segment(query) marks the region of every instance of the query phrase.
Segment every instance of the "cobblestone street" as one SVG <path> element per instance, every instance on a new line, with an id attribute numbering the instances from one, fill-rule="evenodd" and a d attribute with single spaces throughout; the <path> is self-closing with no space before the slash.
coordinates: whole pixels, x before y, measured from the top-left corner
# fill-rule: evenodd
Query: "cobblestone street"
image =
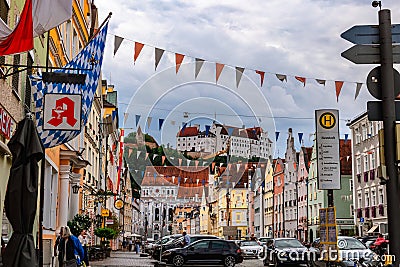
<path id="1" fill-rule="evenodd" d="M 141 257 L 137 254 L 133 252 L 112 252 L 110 257 L 102 261 L 94 261 L 90 262 L 90 267 L 125 267 L 129 266 L 140 267 L 145 267 L 154 266 L 155 260 L 148 257 Z M 235 265 L 238 267 L 259 267 L 263 266 L 262 261 L 257 259 L 245 259 L 241 264 Z M 187 265 L 194 267 L 201 265 Z M 200 266 L 206 266 L 205 264 Z M 173 265 L 168 265 L 171 266 Z"/>

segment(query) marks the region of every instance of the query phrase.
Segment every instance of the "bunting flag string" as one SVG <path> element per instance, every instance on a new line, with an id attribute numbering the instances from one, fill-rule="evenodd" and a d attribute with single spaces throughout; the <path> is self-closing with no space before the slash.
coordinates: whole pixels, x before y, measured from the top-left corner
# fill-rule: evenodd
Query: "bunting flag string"
<path id="1" fill-rule="evenodd" d="M 218 82 L 220 75 L 225 65 L 220 63 L 216 63 L 216 83 Z"/>
<path id="2" fill-rule="evenodd" d="M 239 84 L 243 74 L 244 70 L 245 69 L 241 67 L 237 67 L 235 68 L 236 70 L 236 86 L 239 87 Z"/>
<path id="3" fill-rule="evenodd" d="M 325 79 L 313 78 L 308 78 L 303 76 L 293 75 L 281 74 L 254 69 L 252 68 L 235 66 L 222 63 L 218 63 L 214 61 L 216 65 L 216 84 L 220 77 L 222 71 L 225 66 L 229 66 L 236 69 L 236 86 L 238 87 L 241 81 L 242 75 L 245 70 L 251 70 L 260 76 L 260 85 L 262 88 L 264 81 L 265 73 L 273 74 L 282 82 L 287 81 L 287 77 L 289 76 L 294 78 L 300 82 L 303 83 L 303 87 L 305 87 L 307 79 L 313 79 L 319 84 L 325 86 L 327 81 L 334 81 L 335 83 L 336 94 L 337 100 L 340 93 L 341 88 L 343 85 L 344 81 L 329 80 Z M 116 54 L 123 40 L 127 40 L 134 43 L 134 63 L 135 63 L 144 46 L 153 47 L 155 52 L 155 58 L 154 56 L 155 64 L 155 70 L 157 70 L 157 67 L 165 51 L 176 54 L 175 55 L 176 73 L 178 73 L 180 67 L 185 57 L 189 57 L 195 59 L 195 79 L 196 79 L 205 61 L 212 63 L 213 61 L 206 60 L 179 53 L 174 52 L 170 50 L 163 49 L 150 45 L 128 39 L 120 36 L 114 35 L 114 55 Z M 357 98 L 363 83 L 351 81 L 346 81 L 346 83 L 355 83 L 356 85 L 355 99 Z"/>
<path id="4" fill-rule="evenodd" d="M 177 74 L 184 58 L 184 55 L 177 53 L 175 53 L 176 68 L 176 72 Z"/>
<path id="5" fill-rule="evenodd" d="M 114 57 L 119 48 L 121 44 L 124 39 L 125 38 L 123 38 L 119 36 L 115 35 L 114 40 Z"/>
<path id="6" fill-rule="evenodd" d="M 338 99 L 342 88 L 344 82 L 342 81 L 335 81 L 336 93 L 337 101 L 338 103 Z"/>
<path id="7" fill-rule="evenodd" d="M 134 60 L 134 65 L 140 53 L 144 46 L 144 44 L 137 42 L 135 42 Z"/>
<path id="8" fill-rule="evenodd" d="M 264 86 L 263 85 L 265 73 L 266 72 L 257 70 L 255 72 L 260 75 L 260 87 Z"/>
<path id="9" fill-rule="evenodd" d="M 195 60 L 195 79 L 196 79 L 203 65 L 205 60 L 197 58 Z"/>
<path id="10" fill-rule="evenodd" d="M 157 67 L 165 50 L 159 48 L 155 48 L 155 72 L 157 69 Z"/>

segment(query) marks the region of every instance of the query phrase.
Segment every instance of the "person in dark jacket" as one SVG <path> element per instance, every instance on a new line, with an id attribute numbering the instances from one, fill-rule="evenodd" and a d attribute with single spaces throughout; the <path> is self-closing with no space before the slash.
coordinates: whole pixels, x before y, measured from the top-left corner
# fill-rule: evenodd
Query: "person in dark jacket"
<path id="1" fill-rule="evenodd" d="M 84 257 L 84 251 L 82 246 L 78 238 L 71 234 L 70 230 L 68 226 L 64 226 L 62 238 L 58 247 L 59 249 L 58 259 L 60 264 L 60 267 L 64 267 L 64 263 L 67 261 L 76 260 L 77 265 L 81 264 L 81 258 L 83 261 Z M 78 258 L 75 256 L 79 256 Z"/>

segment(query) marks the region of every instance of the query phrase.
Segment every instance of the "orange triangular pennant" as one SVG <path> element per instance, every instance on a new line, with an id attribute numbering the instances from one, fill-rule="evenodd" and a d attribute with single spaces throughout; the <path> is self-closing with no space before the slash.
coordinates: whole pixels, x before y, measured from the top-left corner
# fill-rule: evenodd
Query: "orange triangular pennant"
<path id="1" fill-rule="evenodd" d="M 134 63 L 135 63 L 141 51 L 144 46 L 144 44 L 137 42 L 135 42 L 135 46 L 134 59 Z"/>
<path id="2" fill-rule="evenodd" d="M 265 72 L 257 70 L 256 69 L 256 73 L 260 75 L 261 83 L 261 88 L 263 85 Z"/>
<path id="3" fill-rule="evenodd" d="M 342 81 L 335 81 L 336 93 L 337 101 L 338 103 L 338 98 L 339 96 L 344 82 Z"/>
<path id="4" fill-rule="evenodd" d="M 222 71 L 224 67 L 224 64 L 218 63 L 216 63 L 216 82 L 218 82 L 218 80 Z"/>
<path id="5" fill-rule="evenodd" d="M 178 73 L 180 66 L 184 58 L 184 55 L 176 53 L 175 52 L 176 66 L 176 74 Z"/>
<path id="6" fill-rule="evenodd" d="M 306 78 L 304 77 L 295 76 L 295 77 L 298 81 L 302 82 L 304 87 L 305 87 L 306 82 Z"/>

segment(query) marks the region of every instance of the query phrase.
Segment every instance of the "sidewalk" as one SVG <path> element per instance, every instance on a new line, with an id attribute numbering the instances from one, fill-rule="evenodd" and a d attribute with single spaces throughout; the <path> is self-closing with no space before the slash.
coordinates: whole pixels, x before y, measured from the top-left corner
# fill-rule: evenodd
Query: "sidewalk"
<path id="1" fill-rule="evenodd" d="M 128 266 L 143 267 L 153 267 L 155 262 L 157 262 L 155 260 L 149 257 L 140 257 L 140 254 L 136 254 L 135 252 L 125 252 L 118 251 L 114 252 L 111 252 L 111 257 L 109 257 L 102 261 L 93 261 L 89 263 L 91 267 L 95 267 L 99 266 L 104 267 L 104 266 L 111 267 L 124 267 Z"/>

